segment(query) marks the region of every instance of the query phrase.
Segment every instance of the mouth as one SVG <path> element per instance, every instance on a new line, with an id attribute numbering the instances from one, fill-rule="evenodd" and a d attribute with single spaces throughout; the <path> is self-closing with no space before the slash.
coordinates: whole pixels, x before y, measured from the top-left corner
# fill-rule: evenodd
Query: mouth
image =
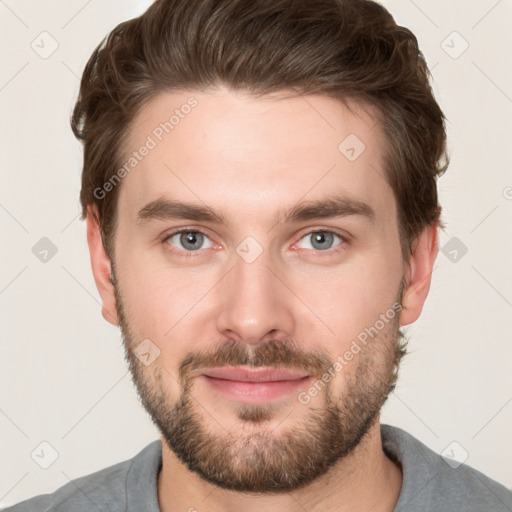
<path id="1" fill-rule="evenodd" d="M 199 377 L 205 381 L 209 388 L 235 400 L 250 403 L 271 401 L 295 391 L 301 386 L 307 385 L 313 376 L 304 372 L 272 368 L 263 368 L 251 369 L 239 367 L 220 367 L 203 370 Z"/>

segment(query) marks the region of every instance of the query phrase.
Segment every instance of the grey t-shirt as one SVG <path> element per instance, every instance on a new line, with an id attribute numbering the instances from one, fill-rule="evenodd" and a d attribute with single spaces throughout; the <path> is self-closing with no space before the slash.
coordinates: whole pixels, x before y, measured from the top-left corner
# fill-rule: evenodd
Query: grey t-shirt
<path id="1" fill-rule="evenodd" d="M 384 450 L 389 456 L 402 465 L 403 477 L 402 487 L 394 512 L 512 512 L 512 493 L 508 489 L 465 464 L 453 468 L 439 455 L 408 433 L 399 428 L 382 424 L 381 429 Z M 157 479 L 161 466 L 161 440 L 156 440 L 148 445 L 133 458 L 69 482 L 51 494 L 39 495 L 8 508 L 3 512 L 94 512 L 98 511 L 119 512 L 160 512 L 157 493 Z"/>

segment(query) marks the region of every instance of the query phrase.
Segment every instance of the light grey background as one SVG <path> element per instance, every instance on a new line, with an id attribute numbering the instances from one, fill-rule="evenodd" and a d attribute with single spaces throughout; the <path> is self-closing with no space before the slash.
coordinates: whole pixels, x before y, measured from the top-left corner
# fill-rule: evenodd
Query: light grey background
<path id="1" fill-rule="evenodd" d="M 131 457 L 159 435 L 137 400 L 124 360 L 119 331 L 101 318 L 99 298 L 91 272 L 83 222 L 78 219 L 82 148 L 70 132 L 68 118 L 77 95 L 80 74 L 95 45 L 118 23 L 141 13 L 151 2 L 139 0 L 46 0 L 0 0 L 1 67 L 0 74 L 1 141 L 0 221 L 3 244 L 0 254 L 1 353 L 0 358 L 0 507 L 40 493 L 53 491 L 70 480 Z M 389 0 L 384 2 L 398 22 L 415 32 L 433 73 L 435 94 L 447 116 L 451 166 L 440 182 L 440 197 L 447 226 L 435 266 L 431 291 L 421 318 L 406 330 L 411 334 L 410 353 L 403 362 L 399 384 L 383 411 L 382 421 L 404 428 L 437 452 L 467 458 L 466 462 L 507 486 L 512 487 L 512 374 L 512 269 L 512 177 L 510 151 L 512 143 L 512 0 Z M 36 257 L 32 249 L 45 236 L 59 251 Z M 48 57 L 53 44 L 59 47 Z"/>

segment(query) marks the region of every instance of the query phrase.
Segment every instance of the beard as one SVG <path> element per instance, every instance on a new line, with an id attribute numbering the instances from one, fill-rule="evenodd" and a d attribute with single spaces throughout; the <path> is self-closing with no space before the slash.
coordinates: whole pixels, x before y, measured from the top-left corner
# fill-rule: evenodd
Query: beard
<path id="1" fill-rule="evenodd" d="M 265 421 L 270 420 L 283 405 L 274 403 L 252 404 L 235 404 L 235 413 L 245 428 L 232 431 L 222 427 L 221 422 L 209 413 L 192 394 L 194 369 L 218 366 L 241 365 L 303 370 L 321 379 L 323 374 L 335 364 L 324 351 L 306 352 L 289 339 L 273 339 L 250 349 L 246 344 L 227 339 L 213 354 L 200 351 L 188 352 L 179 365 L 177 379 L 168 371 L 156 363 L 149 366 L 143 365 L 133 351 L 141 340 L 135 337 L 125 312 L 120 291 L 113 273 L 117 313 L 127 361 L 141 402 L 169 448 L 188 469 L 207 481 L 223 489 L 258 494 L 283 493 L 302 488 L 327 472 L 333 465 L 353 452 L 379 418 L 380 411 L 391 392 L 395 389 L 400 361 L 406 353 L 407 342 L 399 328 L 399 313 L 386 326 L 359 351 L 357 359 L 347 364 L 357 364 L 355 371 L 345 372 L 344 390 L 335 395 L 331 384 L 335 379 L 325 385 L 325 402 L 319 406 L 309 405 L 307 410 L 293 426 L 279 431 L 263 425 Z M 170 399 L 166 391 L 165 380 L 178 380 L 181 393 L 175 402 Z M 404 286 L 403 280 L 397 295 L 397 302 L 401 304 Z"/>

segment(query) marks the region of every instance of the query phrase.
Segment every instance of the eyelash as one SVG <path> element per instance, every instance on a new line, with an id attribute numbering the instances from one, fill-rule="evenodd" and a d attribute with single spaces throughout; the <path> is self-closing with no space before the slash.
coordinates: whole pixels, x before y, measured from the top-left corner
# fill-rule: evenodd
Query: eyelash
<path id="1" fill-rule="evenodd" d="M 210 239 L 210 237 L 205 232 L 197 228 L 188 228 L 184 227 L 176 230 L 169 233 L 164 236 L 163 242 L 169 249 L 171 253 L 187 258 L 191 258 L 199 256 L 200 250 L 193 251 L 177 250 L 171 244 L 167 243 L 169 239 L 178 234 L 185 233 L 199 233 Z M 341 240 L 340 244 L 334 248 L 323 251 L 312 251 L 316 253 L 330 253 L 328 254 L 336 253 L 343 249 L 348 243 L 348 237 L 335 230 L 327 228 L 321 228 L 307 232 L 300 236 L 299 241 L 306 236 L 315 233 L 329 233 L 338 236 Z"/>

